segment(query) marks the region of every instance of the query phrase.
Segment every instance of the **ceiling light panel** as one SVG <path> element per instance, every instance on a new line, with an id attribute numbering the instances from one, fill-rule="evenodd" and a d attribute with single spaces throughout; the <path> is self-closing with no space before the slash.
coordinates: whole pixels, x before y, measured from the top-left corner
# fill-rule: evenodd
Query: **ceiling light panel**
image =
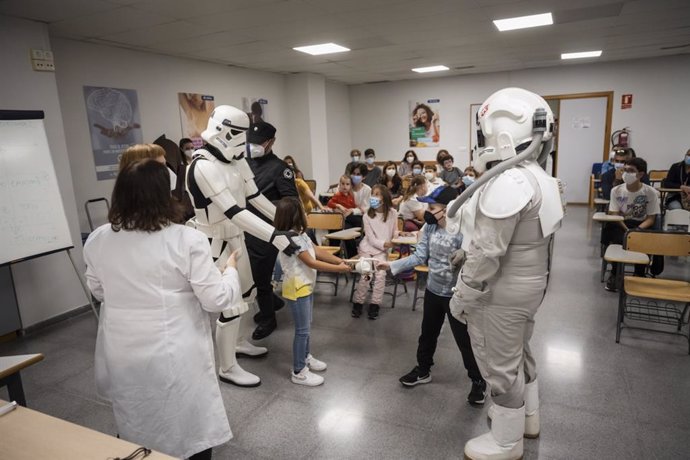
<path id="1" fill-rule="evenodd" d="M 426 73 L 431 72 L 446 71 L 450 69 L 447 66 L 443 65 L 437 65 L 433 66 L 423 67 L 417 68 L 413 68 L 412 71 L 419 73 Z"/>
<path id="2" fill-rule="evenodd" d="M 545 13 L 541 14 L 495 20 L 493 22 L 500 32 L 506 31 L 550 25 L 554 24 L 553 23 L 552 13 Z"/>
<path id="3" fill-rule="evenodd" d="M 325 43 L 323 44 L 312 45 L 306 46 L 296 47 L 292 48 L 297 51 L 298 51 L 312 55 L 320 55 L 338 53 L 350 51 L 350 49 L 333 43 Z"/>
<path id="4" fill-rule="evenodd" d="M 601 49 L 594 51 L 575 52 L 571 53 L 561 53 L 561 59 L 565 60 L 566 59 L 576 59 L 585 58 L 600 57 L 602 53 Z"/>

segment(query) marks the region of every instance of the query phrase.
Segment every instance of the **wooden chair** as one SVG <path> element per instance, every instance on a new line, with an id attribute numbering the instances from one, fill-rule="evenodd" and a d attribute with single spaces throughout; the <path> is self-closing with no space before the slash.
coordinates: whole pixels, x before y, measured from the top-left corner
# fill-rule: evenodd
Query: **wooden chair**
<path id="1" fill-rule="evenodd" d="M 423 299 L 424 295 L 419 296 L 418 293 L 420 285 L 421 278 L 424 278 L 425 282 L 428 275 L 429 268 L 425 265 L 419 265 L 414 267 L 415 275 L 416 275 L 414 297 L 413 296 L 412 310 L 415 311 L 416 309 L 416 303 L 418 299 Z"/>
<path id="2" fill-rule="evenodd" d="M 312 213 L 307 214 L 307 224 L 309 229 L 318 230 L 323 230 L 327 232 L 342 230 L 344 225 L 344 218 L 342 214 L 338 213 Z M 323 242 L 317 239 L 317 243 L 319 243 L 319 247 L 333 254 L 337 254 L 341 253 L 342 245 L 335 246 L 329 245 L 322 245 Z M 321 280 L 317 279 L 318 283 L 334 284 L 334 295 L 337 295 L 339 278 L 339 273 L 334 273 L 334 281 Z"/>
<path id="3" fill-rule="evenodd" d="M 310 189 L 313 194 L 316 194 L 316 181 L 312 179 L 304 179 L 305 183 L 306 182 Z"/>
<path id="4" fill-rule="evenodd" d="M 682 333 L 682 327 L 689 323 L 687 316 L 690 305 L 690 285 L 689 281 L 658 278 L 651 278 L 624 276 L 623 289 L 620 290 L 616 337 L 616 343 L 619 343 L 622 327 L 642 329 L 681 335 L 688 339 L 688 352 L 690 355 L 690 325 L 687 333 Z M 690 255 L 690 233 L 669 233 L 658 231 L 648 231 L 630 230 L 626 235 L 624 249 L 654 255 L 686 257 Z M 665 325 L 670 325 L 676 327 L 674 331 L 644 328 L 624 324 L 625 318 L 638 321 L 645 321 Z"/>
<path id="5" fill-rule="evenodd" d="M 651 185 L 653 186 L 658 183 L 659 185 L 665 179 L 668 173 L 668 170 L 652 170 L 648 172 L 648 173 L 650 184 Z"/>

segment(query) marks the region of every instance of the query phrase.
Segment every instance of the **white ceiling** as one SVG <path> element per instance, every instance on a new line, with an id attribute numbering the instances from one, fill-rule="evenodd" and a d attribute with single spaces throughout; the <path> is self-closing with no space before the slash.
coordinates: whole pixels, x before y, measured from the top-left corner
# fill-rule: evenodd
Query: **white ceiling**
<path id="1" fill-rule="evenodd" d="M 451 71 L 425 75 L 432 76 L 479 73 L 690 53 L 690 0 L 290 0 L 0 0 L 0 14 L 45 22 L 53 36 L 281 73 L 306 72 L 321 74 L 329 79 L 349 84 L 426 77 L 410 72 L 410 68 L 441 64 L 449 66 Z M 551 26 L 499 33 L 491 20 L 551 11 L 555 24 Z M 352 52 L 321 56 L 310 56 L 294 51 L 291 47 L 332 41 L 349 48 Z M 603 49 L 602 58 L 573 61 L 560 61 L 560 52 Z"/>

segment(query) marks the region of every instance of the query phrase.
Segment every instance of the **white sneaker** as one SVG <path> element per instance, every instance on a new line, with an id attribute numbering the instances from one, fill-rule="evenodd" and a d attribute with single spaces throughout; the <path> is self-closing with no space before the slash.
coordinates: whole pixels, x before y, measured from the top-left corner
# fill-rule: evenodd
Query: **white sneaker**
<path id="1" fill-rule="evenodd" d="M 306 366 L 309 367 L 309 370 L 314 371 L 324 371 L 328 368 L 326 363 L 315 358 L 310 354 L 309 353 L 306 359 Z"/>
<path id="2" fill-rule="evenodd" d="M 309 366 L 305 366 L 300 372 L 296 374 L 293 371 L 291 374 L 291 379 L 293 383 L 301 385 L 310 386 L 318 386 L 324 383 L 324 378 L 318 375 L 314 374 L 309 371 Z"/>

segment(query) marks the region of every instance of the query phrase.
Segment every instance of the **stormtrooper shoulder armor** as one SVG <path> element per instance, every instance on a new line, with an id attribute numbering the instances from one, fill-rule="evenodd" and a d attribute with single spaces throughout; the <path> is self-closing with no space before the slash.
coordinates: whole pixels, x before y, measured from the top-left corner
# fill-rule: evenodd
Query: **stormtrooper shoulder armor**
<path id="1" fill-rule="evenodd" d="M 227 188 L 222 172 L 217 168 L 213 161 L 201 158 L 197 158 L 195 162 L 193 170 L 194 179 L 201 192 L 207 197 L 211 197 L 220 193 Z"/>
<path id="2" fill-rule="evenodd" d="M 528 180 L 519 169 L 513 168 L 504 172 L 489 182 L 481 193 L 479 200 L 479 208 L 481 212 L 489 218 L 500 219 L 511 217 L 521 211 L 530 201 L 534 194 L 534 189 Z"/>

